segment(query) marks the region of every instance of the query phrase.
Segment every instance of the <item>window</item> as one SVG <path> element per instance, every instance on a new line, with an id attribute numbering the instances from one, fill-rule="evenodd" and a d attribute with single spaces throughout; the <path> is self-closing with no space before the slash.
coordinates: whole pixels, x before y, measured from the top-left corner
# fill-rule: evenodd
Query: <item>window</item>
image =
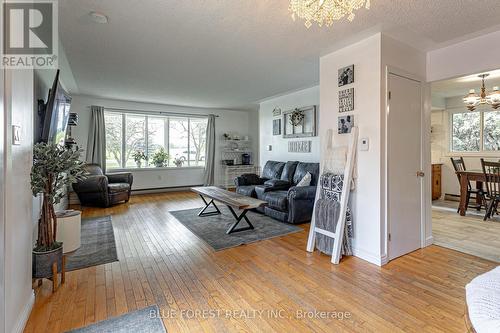
<path id="1" fill-rule="evenodd" d="M 126 169 L 144 167 L 174 167 L 205 166 L 205 152 L 207 119 L 201 118 L 179 117 L 173 117 L 113 112 L 105 111 L 106 139 L 106 161 L 108 169 Z M 136 157 L 143 153 L 146 159 Z M 169 155 L 166 159 L 161 156 L 165 154 Z"/>
<path id="2" fill-rule="evenodd" d="M 451 152 L 477 152 L 500 151 L 500 111 L 473 111 L 475 112 L 466 111 L 466 112 L 451 113 Z"/>

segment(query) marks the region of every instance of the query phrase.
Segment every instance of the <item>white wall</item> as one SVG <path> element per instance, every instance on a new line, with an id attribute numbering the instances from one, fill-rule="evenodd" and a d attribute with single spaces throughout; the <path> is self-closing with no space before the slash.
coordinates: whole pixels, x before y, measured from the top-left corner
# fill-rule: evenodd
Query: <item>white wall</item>
<path id="1" fill-rule="evenodd" d="M 326 131 L 330 128 L 337 132 L 338 104 L 338 93 L 339 89 L 337 79 L 338 68 L 354 64 L 355 68 L 355 81 L 353 85 L 355 92 L 355 111 L 348 114 L 354 114 L 354 121 L 359 130 L 359 137 L 366 137 L 370 139 L 370 151 L 358 152 L 358 172 L 357 189 L 353 192 L 352 201 L 354 228 L 354 237 L 353 241 L 354 255 L 376 264 L 381 265 L 380 235 L 381 231 L 381 158 L 382 154 L 381 139 L 381 111 L 380 107 L 381 77 L 381 34 L 376 35 L 320 58 L 320 128 L 321 145 L 326 144 L 323 142 Z M 335 144 L 347 144 L 347 136 L 334 134 Z"/>
<path id="2" fill-rule="evenodd" d="M 164 105 L 105 99 L 88 96 L 78 95 L 73 95 L 71 111 L 79 114 L 79 121 L 78 126 L 73 129 L 73 135 L 80 147 L 86 150 L 90 123 L 90 105 L 97 105 L 112 108 L 166 112 L 201 114 L 215 114 L 220 116 L 216 120 L 216 135 L 218 143 L 216 147 L 216 184 L 221 184 L 220 151 L 221 146 L 219 142 L 225 132 L 237 133 L 241 136 L 248 135 L 252 141 L 258 140 L 258 133 L 254 132 L 258 115 L 256 111 L 239 111 L 193 108 Z M 141 170 L 133 171 L 134 179 L 133 190 L 173 187 L 181 187 L 195 185 L 199 185 L 203 183 L 203 168 L 184 168 L 180 169 L 172 168 L 171 169 L 151 170 Z M 256 146 L 255 141 L 252 145 Z"/>
<path id="3" fill-rule="evenodd" d="M 355 255 L 378 265 L 384 264 L 387 259 L 387 231 L 385 206 L 386 168 L 385 146 L 386 122 L 386 73 L 387 67 L 395 68 L 405 73 L 420 77 L 425 81 L 426 58 L 424 54 L 400 42 L 378 33 L 366 39 L 320 58 L 320 134 L 322 140 L 328 128 L 332 128 L 336 133 L 338 113 L 338 92 L 337 73 L 339 68 L 353 64 L 355 68 L 355 81 L 353 85 L 355 92 L 355 111 L 349 114 L 354 115 L 355 124 L 359 129 L 359 138 L 369 138 L 370 144 L 369 151 L 358 151 L 357 171 L 358 175 L 357 186 L 352 198 L 354 226 L 353 250 Z M 424 83 L 423 88 L 424 122 L 430 122 L 430 95 Z M 425 212 L 427 225 L 424 229 L 426 237 L 431 237 L 430 214 Z M 343 135 L 334 135 L 335 144 L 346 144 L 347 137 Z M 428 162 L 430 168 L 430 148 L 424 152 L 424 166 Z M 430 179 L 423 189 L 430 192 Z M 430 208 L 430 194 L 428 199 Z M 320 145 L 324 145 L 323 139 Z"/>
<path id="4" fill-rule="evenodd" d="M 429 82 L 447 79 L 462 76 L 500 68 L 500 42 L 500 31 L 498 31 L 432 51 L 427 54 L 427 81 Z"/>
<path id="5" fill-rule="evenodd" d="M 8 70 L 6 77 L 6 105 L 5 160 L 5 190 L 7 194 L 5 198 L 5 295 L 6 302 L 5 317 L 6 332 L 21 332 L 29 315 L 34 300 L 34 296 L 31 286 L 31 275 L 32 225 L 32 207 L 33 203 L 29 180 L 32 161 L 33 131 L 33 70 Z M 21 145 L 12 145 L 12 125 L 21 126 L 22 139 Z"/>
<path id="6" fill-rule="evenodd" d="M 272 110 L 277 107 L 282 110 L 282 112 L 297 108 L 314 105 L 319 106 L 320 99 L 319 96 L 319 85 L 311 88 L 306 89 L 263 101 L 260 105 L 259 114 L 260 146 L 259 144 L 260 158 L 260 164 L 262 168 L 268 160 L 285 161 L 319 162 L 320 147 L 319 136 L 310 138 L 288 139 L 284 139 L 281 135 L 273 136 L 273 119 L 278 119 L 278 117 L 273 117 Z M 311 153 L 288 153 L 288 141 L 302 141 L 307 140 L 312 141 Z M 272 151 L 267 150 L 268 145 L 272 145 Z M 320 112 L 318 107 L 318 116 Z M 283 118 L 281 114 L 279 118 Z M 318 125 L 321 123 L 318 120 Z"/>

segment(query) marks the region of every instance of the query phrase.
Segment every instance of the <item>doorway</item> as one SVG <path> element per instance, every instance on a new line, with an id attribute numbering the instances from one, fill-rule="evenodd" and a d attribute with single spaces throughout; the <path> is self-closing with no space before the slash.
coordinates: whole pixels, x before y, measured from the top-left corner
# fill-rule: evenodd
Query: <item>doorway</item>
<path id="1" fill-rule="evenodd" d="M 388 76 L 388 86 L 387 135 L 387 191 L 388 259 L 391 260 L 421 248 L 422 244 L 422 195 L 423 191 L 422 142 L 422 89 L 420 81 L 389 71 Z"/>
<path id="2" fill-rule="evenodd" d="M 486 96 L 494 97 L 500 85 L 500 69 L 497 69 L 431 83 L 432 102 L 431 125 L 431 151 L 433 175 L 432 202 L 432 225 L 434 244 L 500 263 L 500 209 L 497 204 L 488 216 L 486 206 L 492 203 L 488 188 L 484 181 L 486 177 L 483 172 L 481 159 L 488 162 L 496 163 L 500 162 L 500 109 L 493 104 L 494 100 L 481 99 L 480 95 L 483 89 Z M 464 104 L 464 96 L 477 101 L 472 105 Z M 460 180 L 463 174 L 467 179 L 463 193 Z"/>

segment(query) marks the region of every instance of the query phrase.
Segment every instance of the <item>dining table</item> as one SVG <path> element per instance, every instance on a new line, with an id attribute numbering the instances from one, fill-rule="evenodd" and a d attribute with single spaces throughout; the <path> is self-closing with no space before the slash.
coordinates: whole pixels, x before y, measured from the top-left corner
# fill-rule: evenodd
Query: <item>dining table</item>
<path id="1" fill-rule="evenodd" d="M 459 212 L 461 216 L 465 216 L 467 208 L 466 205 L 466 201 L 469 183 L 476 182 L 476 189 L 483 189 L 483 184 L 486 180 L 486 177 L 482 170 L 466 170 L 464 171 L 457 171 L 456 173 L 460 178 L 460 197 Z M 483 200 L 479 194 L 476 198 L 476 203 L 478 207 L 481 206 Z"/>

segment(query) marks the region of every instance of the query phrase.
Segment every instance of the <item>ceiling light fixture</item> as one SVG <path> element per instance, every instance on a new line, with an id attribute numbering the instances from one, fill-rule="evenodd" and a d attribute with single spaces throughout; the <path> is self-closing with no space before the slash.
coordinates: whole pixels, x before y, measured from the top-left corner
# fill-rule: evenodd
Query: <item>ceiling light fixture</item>
<path id="1" fill-rule="evenodd" d="M 493 91 L 487 95 L 485 84 L 485 80 L 490 74 L 482 74 L 477 76 L 482 79 L 481 91 L 480 95 L 476 94 L 474 89 L 471 89 L 467 95 L 463 99 L 464 104 L 465 104 L 469 111 L 474 111 L 477 106 L 487 104 L 491 105 L 494 110 L 500 108 L 500 92 L 499 87 L 493 87 Z"/>
<path id="2" fill-rule="evenodd" d="M 104 24 L 108 23 L 109 21 L 108 17 L 104 14 L 99 12 L 93 11 L 88 14 L 95 23 Z"/>
<path id="3" fill-rule="evenodd" d="M 290 2 L 289 11 L 292 12 L 292 18 L 295 22 L 296 17 L 300 18 L 305 20 L 305 26 L 309 29 L 312 25 L 312 21 L 316 21 L 320 27 L 324 25 L 328 27 L 332 25 L 335 20 L 339 20 L 346 16 L 349 21 L 353 20 L 355 16 L 354 11 L 355 11 L 363 7 L 370 10 L 370 0 L 291 0 Z"/>

